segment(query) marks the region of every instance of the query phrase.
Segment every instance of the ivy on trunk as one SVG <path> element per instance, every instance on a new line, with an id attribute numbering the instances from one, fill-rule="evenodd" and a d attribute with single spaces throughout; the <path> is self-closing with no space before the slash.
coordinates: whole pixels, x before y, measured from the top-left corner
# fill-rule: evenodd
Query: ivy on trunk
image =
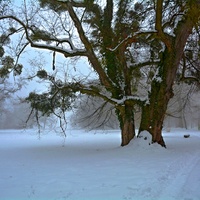
<path id="1" fill-rule="evenodd" d="M 141 122 L 139 130 L 139 135 L 143 130 L 147 130 L 152 136 L 152 142 L 160 144 L 162 146 L 166 147 L 165 143 L 162 136 L 162 129 L 165 116 L 169 100 L 173 97 L 173 85 L 175 81 L 176 75 L 180 62 L 182 58 L 185 46 L 186 46 L 187 40 L 199 18 L 200 14 L 199 10 L 200 6 L 200 3 L 192 0 L 185 16 L 181 19 L 177 25 L 175 33 L 175 36 L 169 36 L 163 32 L 162 23 L 162 7 L 163 1 L 159 0 L 157 6 L 156 10 L 157 14 L 156 28 L 158 32 L 158 36 L 165 46 L 165 50 L 158 66 L 158 74 L 153 80 L 151 84 L 151 90 L 149 93 L 149 103 L 142 106 L 142 113 Z"/>

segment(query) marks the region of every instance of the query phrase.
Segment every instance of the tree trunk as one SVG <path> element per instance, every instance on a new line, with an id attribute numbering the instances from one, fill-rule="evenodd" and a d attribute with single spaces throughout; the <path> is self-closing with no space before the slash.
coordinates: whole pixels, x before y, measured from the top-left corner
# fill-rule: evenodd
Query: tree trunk
<path id="1" fill-rule="evenodd" d="M 166 147 L 165 143 L 162 136 L 162 129 L 165 116 L 169 100 L 173 97 L 173 85 L 178 65 L 174 65 L 174 56 L 175 54 L 166 50 L 163 55 L 163 60 L 159 67 L 158 78 L 155 78 L 152 82 L 151 87 L 151 91 L 149 94 L 149 104 L 146 104 L 142 106 L 142 113 L 140 126 L 139 131 L 139 135 L 141 131 L 146 130 L 152 135 L 152 143 L 157 143 L 164 147 Z"/>
<path id="2" fill-rule="evenodd" d="M 135 134 L 134 116 L 133 108 L 134 107 L 125 105 L 126 106 L 122 106 L 118 109 L 117 110 L 118 118 L 120 122 L 121 134 L 121 146 L 125 146 L 129 144 L 132 139 L 134 138 Z"/>
<path id="3" fill-rule="evenodd" d="M 185 17 L 180 21 L 178 23 L 175 32 L 174 31 L 175 37 L 169 37 L 165 35 L 162 31 L 162 21 L 161 8 L 157 7 L 157 13 L 158 15 L 156 21 L 156 27 L 159 36 L 162 41 L 165 45 L 165 50 L 160 61 L 160 65 L 158 67 L 159 71 L 158 78 L 161 78 L 159 82 L 156 78 L 152 81 L 151 87 L 151 91 L 149 94 L 149 104 L 143 105 L 142 112 L 141 122 L 139 130 L 139 133 L 144 130 L 147 130 L 152 136 L 152 142 L 156 142 L 165 147 L 165 144 L 162 135 L 162 129 L 164 118 L 167 108 L 168 102 L 173 96 L 172 88 L 175 80 L 177 70 L 184 51 L 185 46 L 188 38 L 191 33 L 193 28 L 198 21 L 200 14 L 199 9 L 200 3 L 196 1 L 192 1 L 189 5 L 190 7 L 187 12 Z M 161 5 L 162 1 L 161 2 L 157 5 Z"/>
<path id="4" fill-rule="evenodd" d="M 123 126 L 121 130 L 121 138 L 122 138 L 121 142 L 121 146 L 125 146 L 125 145 L 129 144 L 130 141 L 134 138 L 135 134 L 135 130 L 134 125 L 132 121 L 126 120 L 123 125 Z"/>
<path id="5" fill-rule="evenodd" d="M 152 143 L 157 143 L 164 147 L 166 147 L 165 143 L 162 136 L 162 131 L 163 123 L 165 115 L 166 110 L 163 108 L 167 106 L 167 102 L 164 102 L 166 103 L 160 101 L 158 105 L 157 102 L 154 102 L 154 104 L 157 104 L 156 106 L 148 105 L 143 106 L 142 111 L 141 124 L 140 122 L 139 134 L 143 131 L 145 130 L 149 132 L 152 136 Z"/>
<path id="6" fill-rule="evenodd" d="M 181 59 L 183 54 L 184 48 L 188 38 L 191 33 L 193 27 L 193 23 L 189 18 L 181 24 L 180 22 L 177 30 L 176 35 L 173 39 L 171 37 L 170 45 L 166 45 L 161 59 L 158 68 L 159 69 L 157 77 L 154 78 L 151 85 L 151 91 L 149 94 L 149 104 L 143 105 L 142 112 L 141 122 L 139 130 L 139 133 L 144 130 L 147 130 L 152 136 L 152 142 L 155 142 L 165 147 L 165 144 L 162 135 L 162 128 L 167 107 L 169 101 L 173 96 L 173 86 L 175 79 L 177 70 Z"/>

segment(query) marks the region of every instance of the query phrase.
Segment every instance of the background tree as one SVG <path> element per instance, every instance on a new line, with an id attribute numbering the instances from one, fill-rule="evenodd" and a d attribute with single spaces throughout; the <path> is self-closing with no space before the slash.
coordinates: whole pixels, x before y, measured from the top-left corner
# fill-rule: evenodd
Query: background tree
<path id="1" fill-rule="evenodd" d="M 196 121 L 196 116 L 198 116 L 199 112 L 200 111 L 196 110 L 197 112 L 195 113 L 193 112 L 194 108 L 197 104 L 198 101 L 197 88 L 194 84 L 186 84 L 182 82 L 180 83 L 175 83 L 174 87 L 173 88 L 174 92 L 174 96 L 173 97 L 169 102 L 164 123 L 164 127 L 168 130 L 172 127 L 186 128 L 187 129 L 190 127 L 195 128 L 193 127 L 198 127 L 198 123 Z"/>
<path id="2" fill-rule="evenodd" d="M 6 54 L 6 51 L 4 47 L 9 45 L 11 41 L 10 40 L 9 35 L 12 34 L 12 29 L 11 30 L 10 28 L 6 34 L 3 30 L 0 36 L 0 116 L 1 122 L 0 127 L 3 128 L 9 128 L 6 119 L 11 111 L 10 109 L 11 105 L 11 98 L 13 98 L 13 94 L 17 91 L 21 89 L 22 85 L 22 81 L 18 79 L 17 80 L 17 76 L 21 74 L 21 71 L 23 66 L 20 64 L 16 63 L 13 57 Z M 1 11 L 0 12 L 2 14 L 7 11 L 8 11 L 8 7 L 9 1 L 1 1 L 0 4 Z M 9 120 L 9 125 L 13 124 L 15 124 L 10 121 Z M 12 77 L 15 77 L 15 80 L 12 79 Z"/>
<path id="3" fill-rule="evenodd" d="M 36 126 L 37 125 L 33 117 L 31 117 L 28 123 L 26 121 L 30 112 L 30 105 L 26 103 L 22 103 L 20 100 L 15 97 L 11 97 L 13 98 L 8 102 L 7 101 L 3 111 L 4 112 L 1 112 L 0 120 L 1 118 L 0 125 L 0 129 L 19 129 L 32 128 Z"/>
<path id="4" fill-rule="evenodd" d="M 88 130 L 92 130 L 99 129 L 103 130 L 114 129 L 118 129 L 119 127 L 119 122 L 116 115 L 114 106 L 111 104 L 102 100 L 101 98 L 93 96 L 84 95 L 80 95 L 76 101 L 75 106 L 75 107 L 70 118 L 70 123 L 72 127 L 77 127 L 82 128 Z"/>

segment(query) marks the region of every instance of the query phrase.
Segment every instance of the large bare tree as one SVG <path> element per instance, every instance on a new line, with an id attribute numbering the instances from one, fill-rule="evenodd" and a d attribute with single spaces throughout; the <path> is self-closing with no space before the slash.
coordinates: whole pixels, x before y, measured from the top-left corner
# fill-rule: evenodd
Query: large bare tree
<path id="1" fill-rule="evenodd" d="M 199 0 L 183 1 L 151 0 L 134 3 L 128 0 L 121 0 L 117 1 L 111 0 L 100 1 L 96 0 L 84 0 L 80 1 L 70 0 L 40 0 L 37 2 L 33 0 L 29 8 L 26 0 L 18 13 L 13 11 L 0 14 L 0 20 L 5 24 L 7 35 L 20 34 L 21 38 L 21 44 L 18 57 L 28 45 L 35 48 L 48 50 L 52 52 L 52 68 L 56 69 L 56 54 L 62 54 L 66 59 L 86 57 L 90 66 L 95 72 L 99 81 L 94 84 L 75 79 L 57 88 L 64 91 L 66 89 L 101 98 L 105 101 L 111 103 L 115 108 L 120 124 L 122 141 L 121 146 L 127 145 L 135 135 L 134 116 L 134 110 L 136 105 L 142 106 L 142 119 L 139 131 L 148 130 L 152 136 L 152 141 L 165 146 L 161 133 L 163 122 L 169 99 L 173 96 L 172 88 L 178 67 L 183 56 L 184 49 L 188 38 L 199 19 L 199 11 L 200 4 Z M 49 77 L 44 72 L 45 78 Z M 52 82 L 56 83 L 52 78 Z"/>

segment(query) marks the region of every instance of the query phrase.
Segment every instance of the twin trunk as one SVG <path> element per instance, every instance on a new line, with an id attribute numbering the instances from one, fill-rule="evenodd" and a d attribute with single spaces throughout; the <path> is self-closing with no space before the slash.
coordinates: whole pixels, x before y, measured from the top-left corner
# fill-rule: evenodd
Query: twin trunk
<path id="1" fill-rule="evenodd" d="M 152 91 L 152 95 L 157 98 L 152 98 L 149 104 L 142 107 L 141 121 L 139 129 L 139 133 L 145 130 L 149 132 L 152 136 L 152 141 L 153 143 L 157 143 L 164 147 L 166 147 L 165 143 L 162 136 L 162 129 L 165 115 L 167 108 L 168 103 L 170 99 L 172 96 L 172 92 L 168 91 L 165 95 L 160 94 L 163 92 L 158 92 L 156 88 L 155 87 L 154 92 Z M 133 139 L 135 135 L 134 116 L 133 112 L 133 108 L 128 106 L 125 106 L 124 111 L 120 113 L 119 117 L 120 121 L 121 131 L 121 137 L 122 139 L 121 146 L 124 146 L 128 144 Z"/>
<path id="2" fill-rule="evenodd" d="M 167 107 L 169 101 L 173 96 L 172 88 L 176 73 L 177 65 L 175 66 L 173 62 L 174 55 L 166 51 L 164 60 L 160 67 L 161 71 L 159 73 L 163 81 L 153 80 L 151 86 L 151 91 L 149 95 L 149 104 L 142 105 L 141 121 L 139 129 L 139 133 L 145 130 L 149 132 L 152 136 L 152 142 L 157 143 L 164 147 L 166 147 L 165 143 L 162 136 L 162 129 L 166 111 Z M 121 127 L 122 135 L 122 146 L 127 145 L 134 136 L 135 135 L 134 126 L 134 121 L 133 114 L 129 111 L 126 110 L 131 108 L 133 113 L 133 108 L 129 106 L 129 107 L 125 106 L 125 112 Z M 132 118 L 129 117 L 132 116 Z"/>
<path id="3" fill-rule="evenodd" d="M 162 136 L 162 129 L 166 111 L 167 110 L 167 106 L 170 98 L 168 97 L 173 94 L 169 92 L 163 95 L 159 93 L 163 93 L 161 92 L 156 90 L 156 88 L 154 88 L 152 92 L 152 95 L 155 95 L 154 98 L 150 98 L 150 104 L 146 105 L 145 104 L 142 108 L 141 121 L 139 130 L 139 134 L 143 131 L 145 130 L 149 132 L 152 136 L 152 143 L 157 143 L 164 147 L 166 147 L 165 143 Z"/>
<path id="4" fill-rule="evenodd" d="M 139 133 L 144 130 L 147 130 L 152 136 L 152 141 L 161 145 L 165 147 L 165 144 L 162 135 L 162 128 L 167 107 L 169 101 L 173 96 L 172 88 L 175 80 L 176 74 L 180 61 L 182 58 L 183 52 L 188 38 L 191 33 L 194 26 L 194 22 L 197 22 L 199 19 L 199 9 L 195 2 L 193 2 L 191 8 L 187 13 L 188 17 L 185 17 L 185 19 L 179 22 L 176 32 L 176 37 L 170 37 L 168 42 L 166 44 L 166 48 L 163 53 L 162 58 L 158 67 L 159 71 L 158 75 L 159 75 L 162 81 L 153 80 L 151 86 L 151 91 L 149 94 L 149 104 L 143 105 L 142 109 L 141 122 L 139 130 Z M 122 146 L 127 145 L 134 136 L 135 134 L 133 107 L 131 106 L 124 105 L 124 110 L 120 111 L 119 119 L 121 127 L 122 135 Z M 168 40 L 167 36 L 164 41 Z"/>

